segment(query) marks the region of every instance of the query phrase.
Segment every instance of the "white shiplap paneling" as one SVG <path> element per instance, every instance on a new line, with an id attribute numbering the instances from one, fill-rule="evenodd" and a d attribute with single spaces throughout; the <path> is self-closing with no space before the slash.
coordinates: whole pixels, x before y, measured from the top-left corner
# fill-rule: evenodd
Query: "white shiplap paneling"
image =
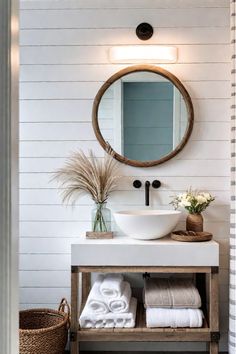
<path id="1" fill-rule="evenodd" d="M 68 64 L 72 65 L 81 64 L 103 64 L 107 63 L 108 57 L 108 45 L 114 45 L 117 43 L 110 43 L 104 47 L 103 43 L 99 47 L 93 42 L 89 48 L 87 42 L 83 43 L 78 43 L 78 38 L 83 38 L 83 36 L 88 36 L 88 30 L 84 33 L 75 33 L 75 41 L 72 41 L 72 36 L 70 32 L 68 34 L 68 41 L 70 40 L 71 44 L 65 45 L 66 41 L 62 42 L 61 31 L 55 34 L 55 41 L 54 38 L 50 41 L 50 34 L 52 30 L 48 34 L 46 30 L 42 34 L 42 40 L 39 39 L 38 45 L 33 46 L 31 45 L 22 46 L 21 53 L 21 63 L 25 65 L 37 65 L 41 64 L 48 65 L 64 65 Z M 217 34 L 216 37 L 215 44 L 209 44 L 210 41 L 204 36 L 195 40 L 196 44 L 181 45 L 172 41 L 169 44 L 178 45 L 179 50 L 178 57 L 178 62 L 182 64 L 185 63 L 216 63 L 229 62 L 228 58 L 230 54 L 229 47 L 225 44 L 226 38 L 224 39 L 223 44 L 217 44 Z M 138 42 L 134 41 L 132 36 L 129 41 L 132 44 L 141 44 Z M 158 44 L 166 44 L 166 39 L 161 42 L 158 38 Z M 202 46 L 198 44 L 205 38 L 205 42 Z M 36 30 L 36 36 L 39 36 L 39 30 Z M 101 33 L 101 37 L 106 36 L 106 33 Z M 123 38 L 125 34 L 119 36 Z M 191 51 L 189 51 L 189 46 L 191 46 Z M 91 33 L 92 37 L 95 33 Z M 38 41 L 37 37 L 34 41 Z M 82 52 L 82 46 L 84 49 Z"/>
<path id="2" fill-rule="evenodd" d="M 96 81 L 104 81 L 104 77 L 109 77 L 119 70 L 123 69 L 126 65 L 114 65 L 104 64 L 101 71 L 101 65 L 92 65 L 80 64 L 74 66 L 66 65 L 28 65 L 22 66 L 21 75 L 21 82 L 43 82 L 41 81 L 48 82 L 60 81 L 64 82 L 73 81 L 87 81 L 91 80 Z M 190 64 L 179 64 L 174 66 L 171 64 L 162 64 L 161 66 L 167 70 L 171 70 L 174 75 L 178 76 L 181 80 L 185 78 L 189 81 L 209 80 L 210 81 L 223 80 L 230 79 L 230 63 L 214 63 L 209 64 L 205 63 L 204 65 L 194 64 L 188 63 Z M 99 47 L 91 47 L 92 50 L 89 56 L 95 55 L 98 63 L 98 55 Z M 105 52 L 104 59 L 105 61 L 108 53 Z M 228 72 L 228 76 L 224 73 Z"/>
<path id="3" fill-rule="evenodd" d="M 23 100 L 35 100 L 39 99 L 44 100 L 62 100 L 60 99 L 67 100 L 92 100 L 96 94 L 103 82 L 85 82 L 82 81 L 78 82 L 46 82 L 22 83 L 20 86 L 20 98 Z M 229 97 L 230 85 L 229 81 L 215 81 L 213 86 L 212 81 L 191 82 L 191 83 L 183 81 L 184 86 L 187 88 L 190 94 L 193 99 L 210 99 L 208 98 L 217 99 L 226 99 Z"/>
<path id="4" fill-rule="evenodd" d="M 34 16 L 32 16 L 32 10 L 21 10 L 21 29 L 46 29 L 87 28 L 91 29 L 116 28 L 131 28 L 136 27 L 137 23 L 141 23 L 143 19 L 143 9 L 136 9 L 134 12 L 132 8 L 121 9 L 123 8 L 109 9 L 105 9 L 101 7 L 95 11 L 92 9 L 65 9 L 64 11 L 58 10 L 34 10 Z M 163 28 L 194 27 L 200 28 L 209 27 L 223 27 L 227 27 L 229 15 L 229 8 L 210 8 L 206 17 L 204 8 L 184 9 L 158 9 L 158 11 L 154 11 L 150 8 L 145 8 L 145 17 L 146 21 L 152 23 L 153 27 Z"/>
<path id="5" fill-rule="evenodd" d="M 62 206 L 55 182 L 51 181 L 53 171 L 62 165 L 69 153 L 76 148 L 93 149 L 98 157 L 103 157 L 103 152 L 95 138 L 91 124 L 91 115 L 93 99 L 100 86 L 107 78 L 127 65 L 111 65 L 108 60 L 108 50 L 111 45 L 128 44 L 141 44 L 134 32 L 138 22 L 149 21 L 155 26 L 155 32 L 149 44 L 170 44 L 178 46 L 178 60 L 176 64 L 160 65 L 181 79 L 193 99 L 195 115 L 195 127 L 190 141 L 182 152 L 172 160 L 162 165 L 147 169 L 123 167 L 125 176 L 118 192 L 110 200 L 110 209 L 137 208 L 143 204 L 144 191 L 133 191 L 131 181 L 137 177 L 144 181 L 158 177 L 162 182 L 161 190 L 152 194 L 151 199 L 153 207 L 165 207 L 169 202 L 169 196 L 190 186 L 211 191 L 216 197 L 215 205 L 205 211 L 205 228 L 213 232 L 216 240 L 220 242 L 221 282 L 221 327 L 222 335 L 221 348 L 226 349 L 227 313 L 228 255 L 229 216 L 230 134 L 229 124 L 230 88 L 229 0 L 112 0 L 72 0 L 44 1 L 21 0 L 21 88 L 20 119 L 21 123 L 20 138 L 20 170 L 21 236 L 20 251 L 21 307 L 44 306 L 56 307 L 61 297 L 70 297 L 69 281 L 70 245 L 89 228 L 91 202 L 86 196 L 74 209 Z M 204 350 L 204 346 L 189 343 L 179 350 Z M 160 344 L 149 344 L 144 350 L 163 349 Z M 164 350 L 176 349 L 171 343 Z M 178 227 L 185 227 L 183 217 Z"/>
<path id="6" fill-rule="evenodd" d="M 197 179 L 193 176 L 174 176 L 175 178 L 168 176 L 163 176 L 162 190 L 175 190 L 180 191 L 186 188 L 186 184 L 189 185 L 195 185 L 199 189 L 204 190 L 208 188 L 209 190 L 214 191 L 218 190 L 222 191 L 229 190 L 228 176 L 223 177 L 217 176 L 210 176 L 198 177 Z M 22 190 L 27 189 L 55 189 L 57 185 L 55 182 L 51 181 L 52 175 L 49 173 L 30 173 L 21 173 L 20 178 L 20 185 Z M 123 190 L 131 190 L 130 185 L 130 177 L 124 177 L 120 184 L 120 188 Z M 140 177 L 134 173 L 133 178 Z M 156 177 L 156 175 L 150 176 L 150 179 Z M 50 180 L 50 185 L 48 184 Z"/>
<path id="7" fill-rule="evenodd" d="M 139 8 L 146 9 L 168 9 L 172 8 L 176 9 L 181 8 L 197 8 L 201 7 L 206 8 L 228 8 L 228 0 L 202 0 L 194 1 L 184 0 L 178 1 L 168 0 L 162 1 L 164 0 L 145 0 L 145 2 L 142 0 L 136 0 L 131 2 L 124 0 L 103 0 L 102 5 L 100 0 L 62 0 L 58 1 L 46 0 L 25 0 L 21 2 L 20 9 L 49 9 L 47 10 L 54 9 L 90 9 L 97 9 L 106 8 L 111 9 L 130 8 L 135 9 Z"/>

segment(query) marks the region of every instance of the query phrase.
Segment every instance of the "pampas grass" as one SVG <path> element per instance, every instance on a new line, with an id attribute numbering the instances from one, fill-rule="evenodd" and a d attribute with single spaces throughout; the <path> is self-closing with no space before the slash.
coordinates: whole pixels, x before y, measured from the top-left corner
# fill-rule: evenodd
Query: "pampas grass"
<path id="1" fill-rule="evenodd" d="M 115 191 L 118 187 L 117 182 L 120 177 L 119 172 L 118 164 L 116 160 L 114 160 L 113 155 L 106 153 L 104 159 L 99 159 L 95 157 L 93 152 L 90 150 L 88 158 L 82 151 L 75 151 L 70 158 L 68 158 L 64 166 L 56 171 L 53 178 L 59 182 L 59 186 L 62 190 L 62 197 L 63 203 L 70 203 L 74 204 L 79 197 L 83 194 L 89 194 L 95 203 L 102 203 L 106 202 L 111 192 Z"/>

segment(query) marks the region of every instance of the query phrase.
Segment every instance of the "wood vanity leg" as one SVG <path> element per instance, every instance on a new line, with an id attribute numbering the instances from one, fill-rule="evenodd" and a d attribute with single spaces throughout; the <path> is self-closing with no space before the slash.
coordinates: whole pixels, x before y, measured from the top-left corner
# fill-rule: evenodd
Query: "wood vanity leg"
<path id="1" fill-rule="evenodd" d="M 90 290 L 91 284 L 91 273 L 82 273 L 82 304 L 85 304 L 87 298 Z"/>
<path id="2" fill-rule="evenodd" d="M 209 318 L 211 335 L 210 350 L 210 354 L 218 354 L 219 345 L 218 344 L 220 336 L 219 329 L 219 310 L 218 289 L 218 278 L 219 268 L 217 267 L 212 267 L 211 270 L 209 285 L 210 287 L 209 298 Z"/>
<path id="3" fill-rule="evenodd" d="M 71 269 L 71 317 L 70 338 L 70 353 L 73 354 L 79 354 L 78 331 L 78 310 L 79 312 L 78 305 L 78 294 L 79 278 L 78 267 L 76 266 L 72 266 Z"/>
<path id="4" fill-rule="evenodd" d="M 202 305 L 202 309 L 204 313 L 205 316 L 206 314 L 207 301 L 206 290 L 206 274 L 204 273 L 197 273 L 195 274 L 196 282 L 196 286 L 198 289 L 200 294 Z"/>
<path id="5" fill-rule="evenodd" d="M 219 352 L 219 346 L 218 342 L 210 342 L 210 354 L 218 354 Z"/>

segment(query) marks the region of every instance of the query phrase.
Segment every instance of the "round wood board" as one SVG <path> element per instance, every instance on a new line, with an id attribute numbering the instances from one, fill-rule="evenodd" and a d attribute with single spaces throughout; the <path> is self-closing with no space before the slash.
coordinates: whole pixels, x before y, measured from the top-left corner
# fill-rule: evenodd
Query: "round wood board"
<path id="1" fill-rule="evenodd" d="M 195 233 L 191 231 L 176 231 L 172 233 L 171 234 L 171 238 L 174 240 L 184 242 L 200 242 L 209 241 L 211 240 L 213 235 L 211 233 L 207 232 L 197 232 Z"/>

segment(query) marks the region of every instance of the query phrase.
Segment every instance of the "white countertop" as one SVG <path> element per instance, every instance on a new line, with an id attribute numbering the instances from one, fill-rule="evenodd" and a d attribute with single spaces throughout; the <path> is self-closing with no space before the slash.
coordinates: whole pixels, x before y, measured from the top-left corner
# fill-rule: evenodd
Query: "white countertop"
<path id="1" fill-rule="evenodd" d="M 78 243 L 71 245 L 71 265 L 90 266 L 219 266 L 219 247 L 218 243 L 212 240 L 207 242 L 180 242 L 172 240 L 169 236 L 156 240 L 147 241 L 137 240 L 127 237 L 121 236 L 117 236 L 112 239 L 91 240 L 84 238 L 78 239 Z"/>

